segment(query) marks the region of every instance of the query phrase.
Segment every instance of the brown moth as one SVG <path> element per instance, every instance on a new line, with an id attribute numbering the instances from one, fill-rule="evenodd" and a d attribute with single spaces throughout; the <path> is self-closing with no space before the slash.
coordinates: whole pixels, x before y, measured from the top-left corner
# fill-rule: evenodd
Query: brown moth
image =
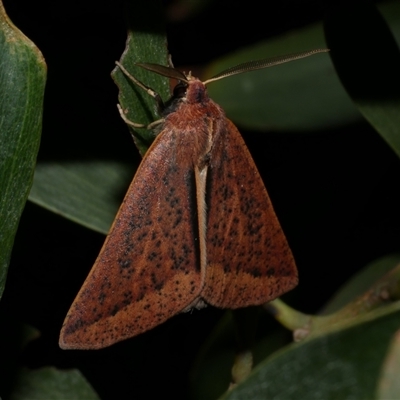
<path id="1" fill-rule="evenodd" d="M 67 314 L 60 336 L 60 347 L 64 349 L 99 349 L 144 332 L 162 323 L 176 314 L 208 304 L 216 307 L 232 309 L 263 304 L 281 295 L 296 286 L 298 281 L 297 271 L 291 251 L 274 211 L 266 189 L 250 154 L 239 132 L 220 107 L 207 96 L 206 85 L 217 79 L 294 60 L 327 51 L 322 49 L 267 60 L 247 63 L 230 69 L 205 82 L 172 68 L 151 64 L 137 64 L 144 68 L 180 81 L 174 91 L 174 96 L 161 121 L 159 133 L 144 157 L 129 188 L 97 260 Z M 118 64 L 124 73 L 159 101 L 159 96 L 131 76 L 122 65 Z M 127 123 L 137 128 L 144 126 L 128 121 L 121 109 L 121 115 Z"/>

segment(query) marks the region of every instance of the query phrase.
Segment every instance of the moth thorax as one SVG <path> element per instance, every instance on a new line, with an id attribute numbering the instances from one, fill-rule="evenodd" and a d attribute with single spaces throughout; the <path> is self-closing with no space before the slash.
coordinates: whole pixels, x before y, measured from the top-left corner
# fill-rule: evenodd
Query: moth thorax
<path id="1" fill-rule="evenodd" d="M 194 79 L 194 80 L 189 81 L 189 83 L 186 94 L 186 103 L 192 104 L 199 103 L 203 103 L 208 101 L 210 97 L 208 97 L 205 85 L 199 80 L 198 79 Z"/>

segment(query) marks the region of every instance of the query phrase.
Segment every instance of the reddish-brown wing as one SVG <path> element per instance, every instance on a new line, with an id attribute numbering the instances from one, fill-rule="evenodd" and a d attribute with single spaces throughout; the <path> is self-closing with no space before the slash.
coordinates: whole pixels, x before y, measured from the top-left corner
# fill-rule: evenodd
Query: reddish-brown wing
<path id="1" fill-rule="evenodd" d="M 131 185 L 103 247 L 90 273 L 70 309 L 64 323 L 60 337 L 60 346 L 65 349 L 92 349 L 101 348 L 151 329 L 189 306 L 198 298 L 201 287 L 198 242 L 198 234 L 195 184 L 194 179 L 191 139 L 195 137 L 194 131 L 187 131 L 187 137 L 182 133 L 170 129 L 161 132 L 147 153 L 141 164 Z M 187 144 L 183 150 L 181 142 Z"/>
<path id="2" fill-rule="evenodd" d="M 207 264 L 202 298 L 211 305 L 224 308 L 235 308 L 261 304 L 270 301 L 296 286 L 298 280 L 296 266 L 285 236 L 281 228 L 262 180 L 251 156 L 239 132 L 232 122 L 227 119 L 226 128 L 216 133 L 214 146 L 211 154 L 207 180 L 207 193 L 206 202 L 208 211 L 207 222 Z"/>

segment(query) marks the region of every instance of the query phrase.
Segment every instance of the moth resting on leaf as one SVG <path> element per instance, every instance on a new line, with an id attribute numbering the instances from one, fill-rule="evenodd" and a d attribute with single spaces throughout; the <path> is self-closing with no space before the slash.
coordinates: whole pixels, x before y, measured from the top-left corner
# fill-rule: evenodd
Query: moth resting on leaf
<path id="1" fill-rule="evenodd" d="M 265 187 L 252 158 L 237 128 L 225 115 L 223 110 L 207 96 L 206 85 L 221 78 L 302 58 L 328 50 L 322 49 L 244 64 L 230 69 L 205 82 L 172 68 L 151 64 L 137 64 L 144 68 L 180 81 L 175 88 L 173 98 L 162 119 L 150 125 L 158 125 L 159 133 L 144 157 L 129 188 L 97 260 L 67 314 L 60 336 L 60 347 L 64 349 L 99 349 L 144 332 L 162 323 L 176 314 L 208 304 L 216 307 L 233 309 L 266 303 L 292 289 L 298 282 L 297 269 L 289 246 L 274 211 Z M 123 73 L 160 102 L 159 96 L 132 76 L 118 63 Z M 136 128 L 144 127 L 128 120 L 120 107 L 121 115 L 126 123 Z"/>

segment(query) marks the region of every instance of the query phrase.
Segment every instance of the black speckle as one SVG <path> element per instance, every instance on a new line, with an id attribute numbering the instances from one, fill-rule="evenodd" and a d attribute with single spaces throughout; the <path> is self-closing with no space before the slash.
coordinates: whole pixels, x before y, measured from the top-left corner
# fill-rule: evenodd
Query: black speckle
<path id="1" fill-rule="evenodd" d="M 182 216 L 180 215 L 179 214 L 176 218 L 172 227 L 172 229 L 175 229 L 182 221 Z"/>
<path id="2" fill-rule="evenodd" d="M 137 241 L 141 241 L 146 238 L 148 234 L 147 233 L 145 230 L 144 232 L 140 233 L 137 238 Z"/>
<path id="3" fill-rule="evenodd" d="M 122 269 L 128 269 L 131 265 L 131 260 L 129 259 L 122 259 L 118 260 L 119 264 Z"/>
<path id="4" fill-rule="evenodd" d="M 99 297 L 98 295 L 98 300 L 101 305 L 102 305 L 104 301 L 106 298 L 106 294 L 104 292 L 100 292 Z"/>
<path id="5" fill-rule="evenodd" d="M 147 259 L 150 261 L 152 261 L 157 257 L 157 253 L 156 252 L 152 252 L 148 255 Z"/>
<path id="6" fill-rule="evenodd" d="M 255 268 L 251 269 L 251 275 L 256 278 L 261 277 L 262 275 L 262 274 L 259 268 Z"/>
<path id="7" fill-rule="evenodd" d="M 114 316 L 118 313 L 119 309 L 118 305 L 115 305 L 111 311 L 111 315 Z"/>
<path id="8" fill-rule="evenodd" d="M 267 272 L 267 276 L 270 277 L 275 275 L 275 268 L 272 267 L 268 269 Z"/>

